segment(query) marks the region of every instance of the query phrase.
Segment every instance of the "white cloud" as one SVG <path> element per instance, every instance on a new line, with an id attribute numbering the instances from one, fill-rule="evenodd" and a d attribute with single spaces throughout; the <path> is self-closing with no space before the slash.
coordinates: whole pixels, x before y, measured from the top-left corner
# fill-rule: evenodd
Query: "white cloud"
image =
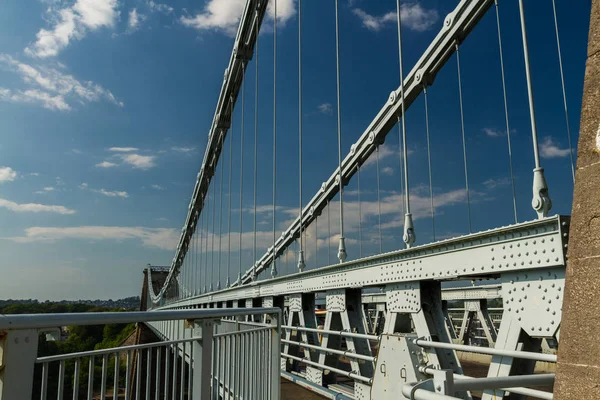
<path id="1" fill-rule="evenodd" d="M 171 150 L 178 152 L 184 153 L 188 153 L 193 151 L 196 149 L 193 147 L 172 147 Z"/>
<path id="2" fill-rule="evenodd" d="M 387 175 L 393 175 L 394 171 L 395 170 L 391 167 L 385 167 L 381 169 L 381 173 Z"/>
<path id="3" fill-rule="evenodd" d="M 140 23 L 145 19 L 144 15 L 138 14 L 136 7 L 129 12 L 128 27 L 130 31 L 134 31 L 138 28 Z"/>
<path id="4" fill-rule="evenodd" d="M 40 174 L 36 172 L 35 173 L 31 173 L 28 175 L 33 176 L 37 177 L 41 175 Z"/>
<path id="5" fill-rule="evenodd" d="M 155 156 L 143 155 L 132 153 L 126 154 L 121 155 L 122 160 L 126 163 L 138 169 L 147 169 L 151 168 L 155 166 Z"/>
<path id="6" fill-rule="evenodd" d="M 412 3 L 406 3 L 401 5 L 401 21 L 403 26 L 413 31 L 420 32 L 428 30 L 438 21 L 439 17 L 437 10 L 433 9 L 425 9 L 417 1 Z M 352 12 L 359 17 L 364 27 L 373 31 L 378 31 L 387 26 L 392 26 L 396 24 L 397 16 L 396 11 L 391 11 L 379 16 L 371 15 L 359 8 L 354 8 Z"/>
<path id="7" fill-rule="evenodd" d="M 117 164 L 112 162 L 107 161 L 103 161 L 103 162 L 97 164 L 94 166 L 101 168 L 109 168 L 117 166 Z"/>
<path id="8" fill-rule="evenodd" d="M 483 132 L 489 137 L 502 137 L 506 135 L 504 131 L 502 131 L 492 128 L 482 128 Z"/>
<path id="9" fill-rule="evenodd" d="M 115 152 L 131 152 L 140 150 L 138 148 L 130 147 L 112 147 L 108 149 L 110 150 L 108 151 Z"/>
<path id="10" fill-rule="evenodd" d="M 318 107 L 317 108 L 320 113 L 330 115 L 333 113 L 333 108 L 331 103 L 325 103 L 318 105 Z"/>
<path id="11" fill-rule="evenodd" d="M 11 211 L 16 212 L 31 212 L 35 213 L 42 212 L 49 212 L 67 215 L 73 214 L 77 211 L 62 206 L 52 205 L 47 205 L 32 203 L 25 203 L 21 204 L 17 203 L 4 199 L 0 198 L 0 208 L 5 208 Z"/>
<path id="12" fill-rule="evenodd" d="M 49 187 L 44 187 L 42 190 L 34 192 L 37 194 L 44 194 L 53 191 L 57 190 L 53 187 Z"/>
<path id="13" fill-rule="evenodd" d="M 207 30 L 213 30 L 223 32 L 230 36 L 234 36 L 237 31 L 241 16 L 245 7 L 246 0 L 209 0 L 203 11 L 193 16 L 182 16 L 179 21 L 185 26 L 193 28 L 200 31 Z M 277 0 L 277 16 L 278 22 L 284 23 L 294 16 L 296 12 L 295 4 L 294 0 Z M 267 10 L 267 17 L 273 20 L 274 14 L 274 7 L 269 3 Z"/>
<path id="14" fill-rule="evenodd" d="M 90 191 L 101 194 L 108 197 L 117 197 L 128 198 L 129 196 L 127 192 L 125 191 L 108 191 L 102 188 L 98 190 L 94 189 L 90 189 Z"/>
<path id="15" fill-rule="evenodd" d="M 14 90 L 0 87 L 0 100 L 18 103 L 27 103 L 38 104 L 50 110 L 66 111 L 71 109 L 70 102 L 84 103 L 105 100 L 122 107 L 122 102 L 118 101 L 110 91 L 91 81 L 80 81 L 75 78 L 56 69 L 42 66 L 38 67 L 21 62 L 8 55 L 0 54 L 0 65 L 19 75 L 23 81 L 29 88 L 22 90 Z"/>
<path id="16" fill-rule="evenodd" d="M 151 188 L 157 190 L 164 190 L 166 189 L 162 186 L 155 184 L 151 185 Z"/>
<path id="17" fill-rule="evenodd" d="M 129 196 L 127 192 L 125 191 L 110 191 L 103 189 L 105 188 L 97 189 L 91 189 L 87 183 L 83 183 L 79 185 L 79 188 L 83 190 L 88 190 L 91 192 L 98 193 L 108 197 L 117 197 L 128 198 Z"/>
<path id="18" fill-rule="evenodd" d="M 25 236 L 7 238 L 19 243 L 38 242 L 53 242 L 59 240 L 75 239 L 92 240 L 114 240 L 119 241 L 135 239 L 141 240 L 142 244 L 149 247 L 154 247 L 171 251 L 175 249 L 179 240 L 179 232 L 177 229 L 163 228 L 129 227 L 111 226 L 79 226 L 75 227 L 30 227 L 25 230 Z"/>
<path id="19" fill-rule="evenodd" d="M 147 4 L 150 9 L 150 10 L 160 12 L 167 15 L 173 12 L 174 11 L 173 7 L 169 6 L 165 4 L 157 3 L 153 1 L 149 1 Z"/>
<path id="20" fill-rule="evenodd" d="M 15 180 L 17 176 L 17 172 L 12 169 L 13 168 L 7 167 L 0 167 L 0 183 L 13 181 Z"/>
<path id="21" fill-rule="evenodd" d="M 491 178 L 483 182 L 483 185 L 488 189 L 493 189 L 499 186 L 503 186 L 507 185 L 511 182 L 509 178 L 506 178 L 494 179 Z"/>
<path id="22" fill-rule="evenodd" d="M 73 6 L 57 10 L 51 6 L 47 9 L 54 25 L 49 30 L 45 29 L 40 29 L 36 36 L 37 38 L 36 42 L 26 48 L 25 51 L 28 55 L 41 58 L 56 56 L 59 52 L 69 45 L 72 40 L 80 40 L 84 38 L 89 31 L 93 31 L 103 27 L 109 27 L 113 26 L 119 14 L 117 0 L 77 0 Z"/>
<path id="23" fill-rule="evenodd" d="M 570 150 L 569 148 L 563 148 L 565 149 L 560 148 L 558 144 L 554 143 L 553 139 L 550 137 L 545 137 L 543 141 L 540 146 L 540 152 L 542 157 L 547 158 L 560 158 L 569 156 Z"/>

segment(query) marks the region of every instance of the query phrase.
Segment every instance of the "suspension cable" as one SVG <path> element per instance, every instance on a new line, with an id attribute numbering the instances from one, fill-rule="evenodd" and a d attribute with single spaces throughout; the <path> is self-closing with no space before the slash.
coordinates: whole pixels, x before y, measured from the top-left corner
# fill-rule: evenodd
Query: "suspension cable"
<path id="1" fill-rule="evenodd" d="M 258 101 L 259 69 L 259 57 L 258 59 L 259 51 L 258 41 L 259 31 L 259 24 L 256 24 L 255 62 L 255 110 L 254 143 L 254 210 L 253 215 L 254 219 L 253 234 L 253 265 L 251 278 L 253 282 L 257 277 L 256 269 L 257 259 L 256 255 L 257 241 L 256 229 L 257 225 L 257 148 L 258 124 Z"/>
<path id="2" fill-rule="evenodd" d="M 380 192 L 380 162 L 379 149 L 379 145 L 377 145 L 376 150 L 376 169 L 377 193 L 378 215 L 378 225 L 379 239 L 380 255 L 382 252 L 382 240 L 381 219 L 381 215 Z"/>
<path id="3" fill-rule="evenodd" d="M 277 81 L 276 77 L 277 65 L 277 0 L 274 0 L 274 23 L 273 56 L 273 202 L 272 210 L 273 226 L 273 256 L 271 268 L 271 277 L 273 278 L 277 276 L 276 260 L 277 253 L 276 242 L 276 180 L 277 176 L 276 171 L 277 162 L 276 151 L 276 137 L 277 129 L 276 124 L 277 120 L 276 107 L 276 85 Z"/>
<path id="4" fill-rule="evenodd" d="M 569 151 L 571 166 L 572 175 L 573 183 L 575 180 L 575 168 L 571 136 L 566 93 L 564 77 L 562 57 L 561 51 L 560 42 L 556 9 L 555 0 L 552 0 L 553 11 L 554 17 L 554 23 L 556 35 L 557 48 L 559 63 L 561 81 L 563 100 L 565 114 L 567 133 L 568 140 L 569 146 Z"/>
<path id="5" fill-rule="evenodd" d="M 337 255 L 340 263 L 344 262 L 347 256 L 345 244 L 344 231 L 343 204 L 343 181 L 342 168 L 341 117 L 340 90 L 340 68 L 339 45 L 339 27 L 338 4 L 338 0 L 335 0 L 335 19 L 336 41 L 336 78 L 337 100 L 337 125 L 338 147 L 339 186 L 340 212 L 340 235 L 338 253 Z"/>
<path id="6" fill-rule="evenodd" d="M 231 210 L 232 188 L 232 154 L 233 132 L 233 99 L 230 99 L 231 109 L 231 117 L 229 145 L 229 185 L 228 208 L 228 249 L 227 270 L 226 287 L 230 287 L 230 274 L 231 252 Z"/>
<path id="7" fill-rule="evenodd" d="M 425 110 L 426 136 L 427 142 L 428 168 L 429 178 L 430 200 L 430 204 L 432 224 L 432 229 L 433 241 L 437 240 L 436 239 L 435 230 L 435 214 L 433 192 L 432 178 L 431 155 L 430 138 L 429 121 L 428 106 L 427 87 L 425 84 L 423 87 Z"/>
<path id="8" fill-rule="evenodd" d="M 242 246 L 243 224 L 243 174 L 244 164 L 243 160 L 244 150 L 244 134 L 245 126 L 244 128 L 245 106 L 245 78 L 244 80 L 246 65 L 244 64 L 242 68 L 242 108 L 241 125 L 240 148 L 240 208 L 239 206 L 240 214 L 240 222 L 239 245 L 239 263 L 238 282 L 238 286 L 242 284 L 241 278 L 242 276 Z"/>
<path id="9" fill-rule="evenodd" d="M 515 223 L 518 223 L 517 209 L 516 192 L 514 179 L 512 155 L 511 134 L 509 122 L 505 76 L 505 70 L 504 65 L 502 44 L 499 11 L 498 1 L 495 0 L 496 15 L 500 60 L 502 84 L 503 92 L 504 108 L 506 128 L 510 172 L 513 202 L 513 207 Z"/>
<path id="10" fill-rule="evenodd" d="M 459 98 L 460 113 L 461 127 L 462 138 L 463 154 L 463 158 L 465 178 L 465 184 L 467 200 L 468 220 L 469 229 L 469 233 L 473 232 L 472 231 L 471 213 L 470 200 L 470 194 L 468 180 L 467 156 L 466 149 L 465 129 L 464 120 L 461 76 L 460 59 L 459 46 L 457 42 L 455 45 L 457 65 L 458 86 Z"/>
<path id="11" fill-rule="evenodd" d="M 299 239 L 298 262 L 297 267 L 299 272 L 303 271 L 305 267 L 303 248 L 303 240 L 302 236 L 303 230 L 303 226 L 302 222 L 303 216 L 302 189 L 302 39 L 302 0 L 298 0 L 298 112 L 298 124 L 299 128 L 298 137 L 299 142 L 298 143 L 299 147 L 298 151 L 299 163 Z"/>
<path id="12" fill-rule="evenodd" d="M 317 269 L 319 267 L 318 260 L 318 216 L 315 215 L 315 259 L 315 265 Z"/>
<path id="13" fill-rule="evenodd" d="M 537 213 L 539 218 L 546 217 L 552 206 L 548 191 L 548 187 L 544 175 L 544 171 L 540 164 L 537 131 L 535 115 L 533 92 L 529 58 L 528 43 L 526 29 L 523 0 L 519 0 L 519 7 L 523 46 L 528 97 L 529 102 L 530 120 L 531 124 L 535 166 L 533 184 L 533 193 L 532 206 Z"/>
<path id="14" fill-rule="evenodd" d="M 327 237 L 328 243 L 328 265 L 331 265 L 331 230 L 330 217 L 330 213 L 329 200 L 327 200 L 327 212 L 328 232 L 328 239 Z"/>
<path id="15" fill-rule="evenodd" d="M 208 223 L 209 218 L 208 214 L 210 210 L 210 194 L 209 192 L 210 186 L 207 190 L 206 194 L 207 210 L 205 218 L 205 230 L 206 234 L 205 241 L 205 256 L 204 279 L 204 293 L 208 292 L 207 291 L 207 286 L 206 284 L 208 280 L 208 247 L 209 237 L 208 233 L 209 229 L 209 221 Z"/>
<path id="16" fill-rule="evenodd" d="M 404 221 L 404 228 L 403 239 L 407 248 L 410 248 L 415 241 L 414 229 L 410 207 L 408 160 L 408 156 L 406 130 L 406 113 L 404 87 L 403 58 L 402 44 L 401 27 L 401 9 L 400 0 L 397 0 L 397 19 L 398 41 L 399 66 L 400 80 L 400 93 L 402 124 L 402 151 L 404 168 L 405 196 L 406 211 Z"/>
<path id="17" fill-rule="evenodd" d="M 221 160 L 220 186 L 219 209 L 220 209 L 219 214 L 219 244 L 218 249 L 219 253 L 218 260 L 218 275 L 217 273 L 218 279 L 216 289 L 219 290 L 221 289 L 221 261 L 222 243 L 222 239 L 223 205 L 223 192 L 224 164 L 224 160 Z M 221 140 L 221 152 L 222 154 L 224 141 L 222 135 Z"/>
<path id="18" fill-rule="evenodd" d="M 362 209 L 360 191 L 360 164 L 357 164 L 357 180 L 358 188 L 357 186 L 358 200 L 358 206 L 359 218 L 358 222 L 359 238 L 359 258 L 362 258 L 362 246 L 363 248 L 362 241 Z"/>
<path id="19" fill-rule="evenodd" d="M 214 276 L 215 258 L 214 246 L 215 238 L 215 225 L 216 203 L 216 181 L 213 186 L 213 190 L 212 213 L 212 219 L 211 252 L 211 265 L 210 286 L 210 290 L 212 293 L 213 289 Z M 217 167 L 215 164 L 215 182 L 216 180 L 216 173 Z"/>

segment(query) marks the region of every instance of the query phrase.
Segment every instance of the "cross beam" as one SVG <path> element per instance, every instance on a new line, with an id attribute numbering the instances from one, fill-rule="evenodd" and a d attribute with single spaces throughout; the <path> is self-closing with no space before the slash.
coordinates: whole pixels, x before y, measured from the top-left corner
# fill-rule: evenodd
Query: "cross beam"
<path id="1" fill-rule="evenodd" d="M 569 217 L 556 215 L 551 217 L 467 235 L 434 243 L 396 251 L 264 281 L 258 281 L 248 285 L 230 288 L 194 297 L 173 303 L 162 308 L 181 307 L 233 300 L 285 295 L 299 293 L 318 292 L 335 289 L 378 287 L 394 283 L 433 280 L 460 280 L 498 277 L 505 273 L 559 267 L 565 268 L 566 262 L 566 248 L 568 237 Z"/>

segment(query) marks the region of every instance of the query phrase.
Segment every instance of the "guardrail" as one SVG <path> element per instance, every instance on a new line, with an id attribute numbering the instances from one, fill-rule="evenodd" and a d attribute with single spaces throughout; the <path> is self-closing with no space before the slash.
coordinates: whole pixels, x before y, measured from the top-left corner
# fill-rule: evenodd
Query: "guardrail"
<path id="1" fill-rule="evenodd" d="M 179 399 L 256 398 L 278 400 L 280 395 L 280 358 L 281 310 L 277 308 L 253 308 L 249 309 L 195 309 L 146 312 L 9 315 L 0 315 L 0 400 L 32 399 L 35 365 L 41 365 L 40 399 L 112 398 L 138 399 Z M 97 325 L 134 322 L 147 324 L 152 327 L 179 324 L 190 334 L 186 337 L 176 340 L 57 355 L 38 357 L 38 335 L 64 326 Z M 221 322 L 226 318 L 244 318 L 254 315 L 267 316 L 261 327 L 249 327 L 231 321 Z M 57 372 L 55 379 L 49 379 L 49 371 Z M 65 380 L 67 370 L 70 378 Z"/>

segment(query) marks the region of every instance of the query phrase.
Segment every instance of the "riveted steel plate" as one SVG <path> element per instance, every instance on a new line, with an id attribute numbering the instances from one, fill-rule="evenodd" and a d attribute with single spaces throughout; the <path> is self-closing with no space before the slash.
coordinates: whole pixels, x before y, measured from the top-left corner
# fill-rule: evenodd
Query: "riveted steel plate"
<path id="1" fill-rule="evenodd" d="M 346 309 L 346 297 L 345 290 L 331 290 L 326 292 L 326 310 L 329 312 L 344 312 Z"/>
<path id="2" fill-rule="evenodd" d="M 355 382 L 354 385 L 354 396 L 356 400 L 371 400 L 371 386 L 361 382 Z"/>
<path id="3" fill-rule="evenodd" d="M 386 285 L 386 302 L 389 311 L 400 313 L 414 313 L 420 311 L 421 307 L 420 282 L 408 282 L 406 283 L 401 283 Z"/>
<path id="4" fill-rule="evenodd" d="M 323 375 L 322 370 L 319 369 L 311 366 L 307 366 L 306 368 L 306 372 L 305 376 L 307 380 L 320 386 L 322 386 L 322 379 Z"/>
<path id="5" fill-rule="evenodd" d="M 262 300 L 262 307 L 267 308 L 273 307 L 273 297 L 269 296 L 270 297 L 264 297 Z"/>
<path id="6" fill-rule="evenodd" d="M 300 294 L 293 294 L 289 296 L 289 311 L 292 312 L 301 312 L 302 310 L 302 295 Z"/>
<path id="7" fill-rule="evenodd" d="M 511 313 L 528 335 L 535 337 L 553 337 L 559 327 L 561 319 L 565 277 L 565 270 L 561 268 L 550 268 L 502 274 L 502 284 L 504 312 Z"/>

